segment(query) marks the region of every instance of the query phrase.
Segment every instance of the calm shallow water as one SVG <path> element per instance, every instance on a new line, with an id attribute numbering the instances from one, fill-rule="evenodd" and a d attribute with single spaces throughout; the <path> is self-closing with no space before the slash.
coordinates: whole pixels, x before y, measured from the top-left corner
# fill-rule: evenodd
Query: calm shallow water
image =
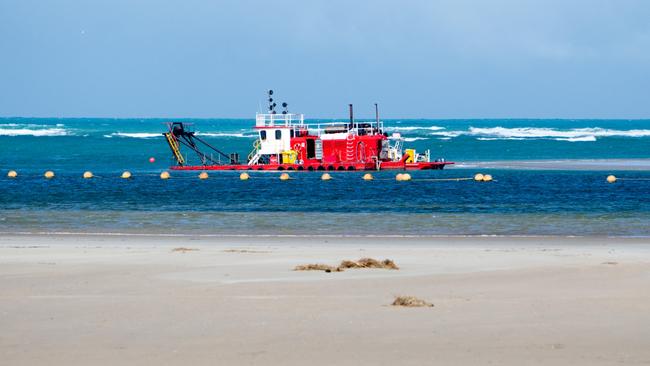
<path id="1" fill-rule="evenodd" d="M 432 181 L 428 179 L 472 176 L 473 172 L 464 168 L 439 172 L 412 172 L 412 182 L 394 182 L 394 172 L 375 173 L 376 181 L 361 181 L 361 173 L 332 173 L 334 180 L 322 182 L 318 173 L 294 173 L 291 181 L 279 181 L 277 173 L 251 173 L 250 181 L 239 181 L 237 172 L 214 173 L 207 181 L 199 181 L 193 173 L 175 173 L 169 181 L 163 181 L 152 175 L 141 175 L 127 181 L 106 173 L 93 180 L 83 180 L 77 175 L 60 175 L 49 182 L 36 175 L 1 181 L 4 193 L 0 201 L 0 231 L 109 232 L 138 232 L 176 234 L 248 234 L 419 235 L 593 235 L 650 236 L 650 200 L 646 197 L 650 189 L 650 173 L 620 172 L 617 176 L 649 179 L 608 184 L 602 172 L 489 170 L 497 180 L 488 184 L 469 181 Z"/>
<path id="2" fill-rule="evenodd" d="M 394 182 L 395 171 L 375 173 L 376 181 L 363 182 L 360 173 L 333 173 L 333 181 L 322 182 L 318 173 L 294 173 L 291 182 L 277 180 L 278 173 L 253 172 L 251 181 L 241 182 L 234 172 L 211 173 L 208 181 L 199 181 L 194 173 L 174 173 L 169 181 L 161 181 L 157 175 L 170 165 L 170 154 L 160 134 L 164 120 L 47 119 L 0 119 L 0 232 L 96 232 L 224 235 L 228 234 L 434 235 L 591 235 L 650 236 L 650 180 L 626 180 L 607 185 L 604 172 L 568 170 L 479 169 L 484 173 L 491 173 L 498 181 L 491 183 L 476 183 L 472 181 L 432 181 L 426 179 L 471 177 L 477 169 L 458 169 L 428 172 L 413 172 L 413 182 Z M 399 131 L 418 149 L 431 148 L 433 157 L 443 156 L 452 161 L 538 159 L 650 158 L 650 121 L 484 120 L 460 121 L 425 120 L 385 121 L 395 131 Z M 245 156 L 254 140 L 249 128 L 253 120 L 194 120 L 196 130 L 212 143 Z M 650 173 L 642 171 L 612 172 L 620 177 L 650 179 Z M 54 180 L 44 181 L 41 173 L 51 168 L 58 174 Z M 14 180 L 4 178 L 8 169 L 18 169 L 20 176 Z M 84 181 L 80 176 L 84 170 L 91 170 L 98 178 Z M 122 170 L 130 170 L 135 177 L 127 181 L 118 178 Z M 153 165 L 147 161 L 150 155 L 158 159 Z"/>

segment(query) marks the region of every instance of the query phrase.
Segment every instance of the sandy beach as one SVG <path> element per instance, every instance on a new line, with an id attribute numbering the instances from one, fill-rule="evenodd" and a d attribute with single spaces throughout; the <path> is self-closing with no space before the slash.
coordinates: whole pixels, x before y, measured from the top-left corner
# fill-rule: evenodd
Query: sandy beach
<path id="1" fill-rule="evenodd" d="M 183 237 L 72 235 L 4 235 L 0 239 L 0 357 L 3 365 L 227 364 L 240 365 L 371 365 L 474 364 L 522 365 L 546 364 L 579 365 L 650 364 L 650 290 L 650 240 L 601 238 L 350 238 L 319 237 Z M 352 269 L 336 273 L 293 271 L 294 266 L 313 262 L 335 265 L 345 258 L 354 260 L 365 257 L 394 259 L 400 270 Z M 389 306 L 396 295 L 411 295 L 433 303 L 435 307 L 409 308 Z"/>

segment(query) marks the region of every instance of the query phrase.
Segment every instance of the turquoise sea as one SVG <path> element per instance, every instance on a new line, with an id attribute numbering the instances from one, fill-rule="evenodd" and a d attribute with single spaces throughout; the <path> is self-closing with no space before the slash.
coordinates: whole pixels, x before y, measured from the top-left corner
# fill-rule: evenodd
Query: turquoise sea
<path id="1" fill-rule="evenodd" d="M 334 172 L 332 181 L 322 182 L 319 173 L 295 172 L 291 181 L 281 182 L 277 173 L 252 172 L 250 181 L 241 182 L 235 172 L 210 172 L 210 180 L 199 181 L 194 173 L 172 172 L 171 180 L 161 181 L 157 175 L 172 164 L 171 155 L 161 134 L 164 130 L 164 119 L 99 119 L 1 118 L 0 126 L 0 232 L 76 232 L 226 235 L 577 235 L 650 236 L 650 171 L 607 171 L 571 168 L 570 161 L 588 159 L 619 159 L 622 165 L 637 159 L 650 159 L 650 120 L 384 120 L 387 132 L 400 132 L 406 139 L 406 144 L 419 150 L 430 149 L 432 157 L 457 162 L 458 167 L 442 171 L 414 172 L 412 182 L 395 182 L 393 172 L 377 172 L 375 181 L 363 182 L 359 172 Z M 244 158 L 250 151 L 254 137 L 252 129 L 253 119 L 176 120 L 191 123 L 198 134 L 225 152 L 237 152 Z M 553 169 L 476 169 L 477 162 L 549 160 Z M 489 183 L 466 181 L 436 181 L 432 179 L 469 177 L 479 172 L 492 174 L 496 181 Z M 605 183 L 605 176 L 611 173 L 624 179 L 614 184 Z M 54 170 L 56 178 L 48 181 L 41 177 L 45 170 Z M 134 179 L 124 181 L 118 177 L 125 170 L 132 172 Z M 87 169 L 98 177 L 84 181 L 81 176 Z M 8 170 L 18 170 L 18 179 L 5 178 Z"/>

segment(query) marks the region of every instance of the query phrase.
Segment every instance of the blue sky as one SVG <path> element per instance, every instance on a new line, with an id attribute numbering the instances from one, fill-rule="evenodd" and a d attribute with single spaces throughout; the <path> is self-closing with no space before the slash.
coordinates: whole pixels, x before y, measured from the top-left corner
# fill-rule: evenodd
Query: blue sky
<path id="1" fill-rule="evenodd" d="M 274 88 L 279 101 L 287 101 L 292 111 L 305 113 L 309 117 L 345 117 L 348 103 L 354 103 L 356 114 L 372 116 L 372 103 L 379 101 L 383 116 L 397 118 L 650 118 L 650 2 L 641 0 L 555 0 L 342 1 L 109 0 L 0 0 L 0 116 L 83 117 L 253 117 L 268 88 Z"/>

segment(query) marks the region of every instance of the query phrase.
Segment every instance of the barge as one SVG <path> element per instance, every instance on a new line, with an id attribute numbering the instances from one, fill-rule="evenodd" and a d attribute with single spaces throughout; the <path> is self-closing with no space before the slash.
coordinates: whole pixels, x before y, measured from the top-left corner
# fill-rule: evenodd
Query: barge
<path id="1" fill-rule="evenodd" d="M 282 103 L 283 111 L 277 114 L 272 90 L 268 90 L 269 113 L 257 113 L 254 128 L 256 135 L 251 152 L 247 156 L 246 161 L 241 163 L 239 153 L 227 154 L 195 134 L 188 125 L 181 122 L 167 122 L 167 131 L 163 134 L 170 148 L 175 164 L 170 170 L 253 170 L 298 171 L 425 170 L 443 169 L 446 165 L 454 164 L 441 158 L 431 161 L 430 150 L 420 152 L 404 146 L 404 140 L 399 133 L 389 134 L 385 132 L 383 123 L 380 119 L 377 104 L 375 104 L 375 121 L 354 121 L 353 104 L 349 104 L 349 121 L 339 122 L 306 124 L 303 114 L 288 113 L 288 103 Z M 199 164 L 188 164 L 188 156 L 182 152 L 187 148 L 198 156 Z"/>

